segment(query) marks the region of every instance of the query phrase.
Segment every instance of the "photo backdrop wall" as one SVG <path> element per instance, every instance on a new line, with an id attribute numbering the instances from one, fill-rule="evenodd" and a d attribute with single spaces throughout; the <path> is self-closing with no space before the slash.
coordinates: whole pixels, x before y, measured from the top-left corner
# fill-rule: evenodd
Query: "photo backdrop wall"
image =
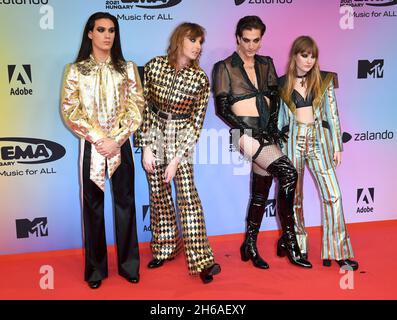
<path id="1" fill-rule="evenodd" d="M 272 56 L 279 75 L 283 74 L 291 42 L 299 35 L 311 35 L 320 47 L 320 64 L 323 70 L 338 72 L 339 88 L 336 92 L 344 139 L 343 163 L 337 170 L 342 192 L 347 223 L 397 219 L 397 202 L 394 198 L 397 178 L 396 108 L 397 94 L 397 43 L 394 38 L 397 25 L 397 2 L 389 0 L 326 0 L 160 0 L 156 1 L 132 0 L 0 0 L 1 42 L 0 66 L 0 254 L 42 251 L 82 247 L 78 159 L 79 141 L 64 125 L 59 112 L 61 84 L 65 64 L 73 62 L 79 49 L 83 28 L 89 16 L 96 11 L 108 11 L 119 18 L 123 51 L 126 58 L 142 66 L 152 57 L 165 54 L 169 37 L 175 26 L 184 21 L 196 22 L 204 26 L 208 32 L 200 64 L 209 76 L 215 62 L 231 54 L 235 49 L 234 31 L 238 19 L 245 15 L 259 15 L 267 25 L 260 54 Z M 229 153 L 227 128 L 215 115 L 213 101 L 211 97 L 202 135 L 196 150 L 195 178 L 204 208 L 209 236 L 243 232 L 249 192 L 249 163 L 243 161 L 237 152 Z M 136 150 L 136 200 L 139 241 L 150 241 L 150 219 L 147 181 L 141 166 L 139 150 Z M 321 212 L 318 194 L 310 174 L 305 174 L 305 219 L 308 226 L 321 225 Z M 273 190 L 261 230 L 279 229 L 275 215 Z M 107 183 L 106 206 L 107 240 L 109 244 L 113 243 L 113 220 L 109 190 Z"/>

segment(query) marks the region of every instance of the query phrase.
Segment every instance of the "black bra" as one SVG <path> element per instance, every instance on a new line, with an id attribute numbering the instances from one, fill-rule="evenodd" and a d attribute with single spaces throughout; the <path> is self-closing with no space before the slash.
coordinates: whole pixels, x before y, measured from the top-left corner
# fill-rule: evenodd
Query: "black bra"
<path id="1" fill-rule="evenodd" d="M 298 108 L 299 108 L 311 106 L 313 105 L 313 98 L 311 94 L 306 97 L 306 99 L 302 97 L 302 96 L 298 91 L 294 89 L 291 96 L 292 98 L 292 100 L 295 104 L 297 109 Z"/>

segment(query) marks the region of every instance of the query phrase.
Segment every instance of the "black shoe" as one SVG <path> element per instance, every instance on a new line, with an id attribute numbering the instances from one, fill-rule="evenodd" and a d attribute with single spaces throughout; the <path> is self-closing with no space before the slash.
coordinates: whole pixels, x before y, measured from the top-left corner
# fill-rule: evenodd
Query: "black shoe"
<path id="1" fill-rule="evenodd" d="M 357 261 L 352 260 L 348 259 L 345 259 L 341 260 L 336 260 L 340 267 L 347 267 L 349 269 L 353 270 L 353 271 L 357 270 L 359 266 Z"/>
<path id="2" fill-rule="evenodd" d="M 302 258 L 306 260 L 308 259 L 308 253 L 302 253 Z"/>
<path id="3" fill-rule="evenodd" d="M 296 265 L 307 268 L 312 268 L 311 262 L 303 258 L 296 238 L 293 206 L 294 206 L 295 193 L 298 174 L 292 163 L 287 156 L 282 156 L 269 165 L 266 170 L 274 176 L 278 178 L 279 184 L 279 188 L 277 198 L 277 209 L 283 233 L 277 244 L 277 255 L 281 257 L 287 255 L 290 262 Z"/>
<path id="4" fill-rule="evenodd" d="M 149 268 L 157 268 L 161 267 L 164 263 L 164 260 L 154 258 L 154 259 L 149 262 L 148 267 Z"/>
<path id="5" fill-rule="evenodd" d="M 140 278 L 140 277 L 139 273 L 138 275 L 134 277 L 130 277 L 126 278 L 128 282 L 133 283 L 134 283 L 134 284 L 139 282 Z"/>
<path id="6" fill-rule="evenodd" d="M 247 261 L 251 260 L 254 266 L 261 269 L 268 269 L 269 267 L 268 263 L 264 260 L 261 257 L 258 252 L 256 245 L 256 238 L 255 236 L 255 241 L 253 238 L 249 238 L 245 240 L 240 248 L 241 260 L 243 261 Z"/>
<path id="7" fill-rule="evenodd" d="M 213 281 L 213 275 L 216 275 L 220 273 L 221 272 L 221 268 L 219 264 L 215 263 L 209 267 L 205 269 L 200 272 L 200 277 L 203 283 L 206 284 Z"/>
<path id="8" fill-rule="evenodd" d="M 269 267 L 268 263 L 262 259 L 262 258 L 259 254 L 257 247 L 257 238 L 264 213 L 267 199 L 272 184 L 273 176 L 263 176 L 253 173 L 251 181 L 251 195 L 248 213 L 247 216 L 247 228 L 244 242 L 240 248 L 241 260 L 243 261 L 247 261 L 251 260 L 254 266 L 261 269 L 268 269 Z"/>
<path id="9" fill-rule="evenodd" d="M 330 267 L 332 263 L 331 264 L 331 260 L 327 259 L 324 259 L 323 262 L 323 266 L 328 267 Z"/>
<path id="10" fill-rule="evenodd" d="M 352 260 L 348 259 L 344 259 L 340 260 L 336 260 L 340 267 L 346 267 L 354 271 L 358 269 L 359 266 L 357 261 Z M 331 264 L 331 260 L 327 259 L 324 259 L 323 262 L 323 266 L 330 267 L 332 263 Z"/>
<path id="11" fill-rule="evenodd" d="M 100 287 L 102 282 L 103 281 L 100 280 L 96 281 L 88 281 L 88 286 L 92 289 L 96 289 Z"/>
<path id="12" fill-rule="evenodd" d="M 289 260 L 292 264 L 306 268 L 312 268 L 312 264 L 307 260 L 304 258 L 300 252 L 299 247 L 294 237 L 291 238 L 293 239 L 286 240 L 283 238 L 287 238 L 284 234 L 279 240 L 277 246 L 277 256 L 282 257 L 287 256 Z"/>
<path id="13" fill-rule="evenodd" d="M 151 260 L 148 265 L 148 268 L 158 268 L 162 266 L 166 260 L 154 258 L 154 259 Z M 166 259 L 169 261 L 173 260 L 175 258 L 168 258 L 170 259 Z"/>

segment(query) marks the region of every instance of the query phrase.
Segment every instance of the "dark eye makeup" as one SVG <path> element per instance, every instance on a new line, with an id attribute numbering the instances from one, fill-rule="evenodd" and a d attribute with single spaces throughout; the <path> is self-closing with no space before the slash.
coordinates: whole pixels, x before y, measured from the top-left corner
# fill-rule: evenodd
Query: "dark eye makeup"
<path id="1" fill-rule="evenodd" d="M 101 33 L 105 32 L 106 29 L 103 27 L 97 27 L 97 31 Z M 110 33 L 114 33 L 115 32 L 115 28 L 113 27 L 109 28 L 108 30 Z"/>
<path id="2" fill-rule="evenodd" d="M 251 40 L 247 38 L 242 38 L 242 40 L 246 43 L 252 42 L 251 41 L 255 43 L 259 43 L 260 42 L 260 38 L 256 38 L 252 40 Z"/>
<path id="3" fill-rule="evenodd" d="M 308 58 L 310 55 L 312 59 L 316 59 L 316 57 L 314 57 L 311 53 L 303 52 L 299 54 L 304 58 Z"/>

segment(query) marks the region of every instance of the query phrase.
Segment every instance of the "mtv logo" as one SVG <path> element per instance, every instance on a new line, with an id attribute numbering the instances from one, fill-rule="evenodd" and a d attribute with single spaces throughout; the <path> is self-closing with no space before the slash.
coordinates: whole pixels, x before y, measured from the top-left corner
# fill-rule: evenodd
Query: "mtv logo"
<path id="1" fill-rule="evenodd" d="M 384 68 L 384 60 L 382 59 L 376 59 L 371 62 L 367 60 L 359 60 L 358 63 L 358 79 L 366 79 L 369 75 L 373 78 L 383 78 L 384 71 L 383 66 Z"/>
<path id="2" fill-rule="evenodd" d="M 371 188 L 363 188 L 357 189 L 357 203 L 360 203 L 365 202 L 366 205 L 369 205 L 370 203 L 374 203 L 374 189 L 373 187 Z"/>
<path id="3" fill-rule="evenodd" d="M 15 65 L 8 65 L 8 73 L 9 83 L 19 81 L 22 85 L 26 85 L 27 81 L 28 82 L 32 83 L 32 78 L 31 65 L 25 64 L 21 65 L 23 66 Z"/>
<path id="4" fill-rule="evenodd" d="M 48 231 L 47 218 L 45 217 L 41 217 L 39 218 L 35 218 L 32 222 L 28 219 L 16 219 L 16 227 L 17 237 L 18 239 L 23 238 L 29 238 L 29 234 L 34 235 L 37 237 L 41 237 L 48 236 Z"/>
<path id="5" fill-rule="evenodd" d="M 265 217 L 275 217 L 276 215 L 276 200 L 274 199 L 270 199 L 272 200 L 267 200 L 265 206 Z"/>

